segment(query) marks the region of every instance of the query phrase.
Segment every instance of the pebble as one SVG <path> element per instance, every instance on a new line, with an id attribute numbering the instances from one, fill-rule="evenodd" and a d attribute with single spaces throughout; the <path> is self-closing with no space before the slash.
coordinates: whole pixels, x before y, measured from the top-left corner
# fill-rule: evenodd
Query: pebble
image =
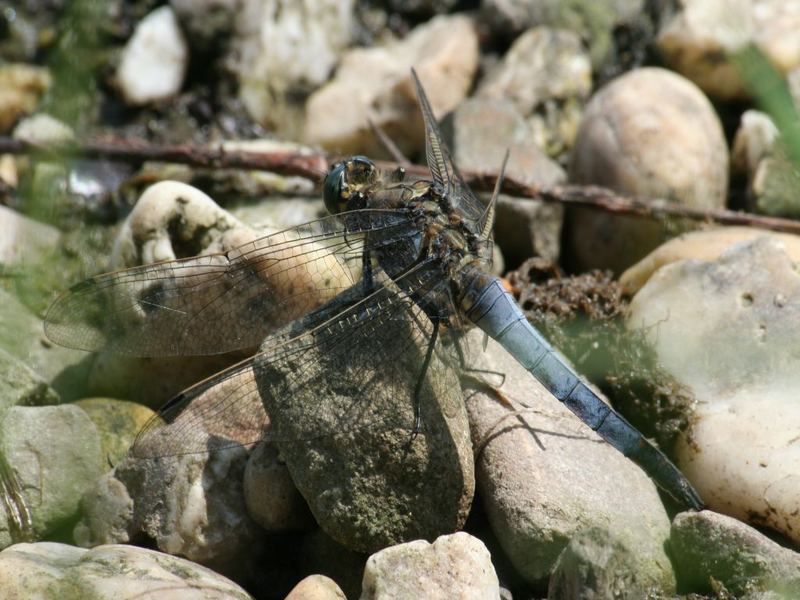
<path id="1" fill-rule="evenodd" d="M 58 406 L 16 406 L 8 408 L 0 424 L 0 455 L 8 466 L 4 485 L 11 485 L 9 478 L 15 479 L 18 493 L 8 495 L 30 515 L 30 535 L 35 539 L 55 534 L 58 528 L 77 517 L 81 497 L 103 470 L 99 438 L 96 428 L 83 410 L 76 406 L 62 405 Z M 4 547 L 17 540 L 5 504 L 0 524 L 0 544 Z"/>
<path id="2" fill-rule="evenodd" d="M 656 271 L 634 297 L 630 305 L 628 327 L 643 332 L 655 352 L 660 365 L 691 391 L 697 403 L 688 418 L 691 426 L 679 440 L 676 450 L 679 465 L 710 508 L 750 523 L 775 529 L 794 541 L 800 541 L 800 519 L 795 501 L 800 493 L 800 458 L 795 441 L 800 424 L 800 408 L 795 400 L 800 370 L 795 350 L 800 324 L 800 274 L 781 243 L 770 235 L 735 244 L 713 260 L 685 260 L 669 264 Z"/>
<path id="3" fill-rule="evenodd" d="M 407 156 L 424 149 L 424 132 L 410 72 L 412 66 L 416 68 L 437 119 L 452 110 L 466 97 L 478 66 L 478 37 L 472 20 L 462 15 L 437 16 L 414 29 L 406 38 L 370 48 L 353 49 L 344 54 L 333 79 L 310 96 L 306 105 L 305 142 L 322 146 L 326 150 L 342 154 L 363 154 L 373 157 L 385 156 L 385 151 L 372 132 L 369 120 L 380 126 Z"/>
<path id="4" fill-rule="evenodd" d="M 750 227 L 738 227 L 730 226 L 689 232 L 681 235 L 663 244 L 640 261 L 625 271 L 620 277 L 620 284 L 627 295 L 632 296 L 640 289 L 664 266 L 684 260 L 715 261 L 732 246 L 763 237 L 771 238 L 780 243 L 794 262 L 800 262 L 800 237 L 792 234 L 776 232 Z"/>
<path id="5" fill-rule="evenodd" d="M 285 598 L 285 600 L 346 600 L 346 596 L 339 586 L 331 579 L 323 575 L 310 575 L 298 583 Z"/>
<path id="6" fill-rule="evenodd" d="M 773 598 L 759 594 L 771 592 L 776 594 L 775 599 L 800 597 L 800 554 L 782 547 L 755 529 L 737 520 L 711 511 L 706 510 L 701 512 L 687 512 L 678 514 L 673 520 L 670 541 L 677 569 L 683 581 L 694 590 L 710 593 L 709 582 L 713 579 L 724 585 L 728 593 L 742 598 Z"/>
<path id="7" fill-rule="evenodd" d="M 4 595 L 8 598 L 116 598 L 122 600 L 138 598 L 157 597 L 161 600 L 253 600 L 244 590 L 226 578 L 188 560 L 152 550 L 125 545 L 103 545 L 90 550 L 53 542 L 40 542 L 33 544 L 17 544 L 0 552 L 0 579 L 3 583 Z"/>
<path id="8" fill-rule="evenodd" d="M 636 581 L 639 586 L 658 588 L 668 594 L 674 592 L 675 580 L 664 546 L 669 534 L 669 520 L 654 484 L 641 469 L 601 439 L 559 402 L 509 355 L 490 339 L 486 352 L 477 352 L 483 342 L 481 332 L 468 333 L 469 365 L 480 372 L 506 374 L 497 392 L 513 404 L 509 409 L 493 392 L 471 386 L 465 391 L 477 461 L 476 470 L 477 486 L 493 532 L 515 569 L 526 581 L 536 585 L 546 580 L 560 562 L 559 572 L 568 579 L 577 577 L 577 573 L 595 559 L 590 552 L 585 560 L 580 557 L 582 545 L 602 546 L 612 557 L 598 581 L 597 597 L 601 597 L 606 581 Z M 498 386 L 490 376 L 488 383 Z"/>
<path id="9" fill-rule="evenodd" d="M 12 136 L 15 139 L 23 141 L 32 144 L 59 144 L 73 141 L 75 137 L 74 131 L 67 125 L 61 121 L 45 113 L 40 113 L 21 120 L 14 129 Z"/>
<path id="10" fill-rule="evenodd" d="M 679 4 L 677 11 L 660 26 L 655 45 L 666 65 L 690 79 L 713 98 L 721 100 L 746 99 L 749 95 L 736 65 L 728 57 L 750 44 L 756 45 L 784 75 L 800 66 L 800 44 L 796 32 L 800 24 L 800 2 L 792 0 L 696 0 Z"/>
<path id="11" fill-rule="evenodd" d="M 643 68 L 626 73 L 598 91 L 589 102 L 577 136 L 570 166 L 570 181 L 580 184 L 594 184 L 637 197 L 661 199 L 703 209 L 723 208 L 726 202 L 728 179 L 728 151 L 722 128 L 711 104 L 695 85 L 680 76 L 660 68 Z M 669 231 L 662 224 L 631 217 L 622 217 L 585 209 L 570 211 L 570 247 L 579 269 L 607 268 L 620 272 L 644 256 L 668 238 Z"/>
<path id="12" fill-rule="evenodd" d="M 430 600 L 458 598 L 465 600 L 481 600 L 500 599 L 499 582 L 488 550 L 480 540 L 463 532 L 437 538 L 432 544 L 422 539 L 386 548 L 369 557 L 364 572 L 361 600 L 410 600 L 423 597 Z"/>
<path id="13" fill-rule="evenodd" d="M 37 107 L 42 96 L 52 86 L 52 77 L 47 69 L 23 63 L 12 63 L 0 65 L 0 134 L 4 134 L 10 130 L 20 117 L 32 113 Z"/>
<path id="14" fill-rule="evenodd" d="M 132 105 L 145 105 L 173 97 L 181 90 L 189 58 L 189 52 L 185 39 L 172 9 L 168 6 L 162 6 L 149 14 L 138 24 L 123 50 L 116 76 L 118 86 L 125 101 Z"/>

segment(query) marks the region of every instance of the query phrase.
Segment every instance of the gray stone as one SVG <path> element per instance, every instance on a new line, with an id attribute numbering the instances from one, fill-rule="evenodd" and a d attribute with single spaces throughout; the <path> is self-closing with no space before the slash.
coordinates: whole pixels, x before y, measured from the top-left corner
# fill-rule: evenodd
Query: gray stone
<path id="1" fill-rule="evenodd" d="M 250 596 L 241 588 L 224 577 L 185 559 L 142 548 L 124 545 L 104 545 L 89 550 L 51 542 L 40 542 L 35 544 L 17 544 L 0 552 L 0 579 L 3 583 L 3 593 L 6 598 L 109 598 L 127 599 L 153 597 L 165 600 L 201 599 L 208 600 L 250 600 Z"/>
<path id="2" fill-rule="evenodd" d="M 498 170 L 507 149 L 510 153 L 506 171 L 508 175 L 524 183 L 548 187 L 564 182 L 564 171 L 535 145 L 530 128 L 513 105 L 504 100 L 474 98 L 464 102 L 441 123 L 446 136 L 450 132 L 453 157 L 459 168 L 483 171 Z M 505 260 L 511 264 L 516 264 L 536 254 L 554 262 L 558 260 L 563 212 L 562 207 L 533 200 L 499 195 L 495 225 L 495 241 L 501 246 Z"/>
<path id="3" fill-rule="evenodd" d="M 312 528 L 315 524 L 305 501 L 296 488 L 285 464 L 279 457 L 277 449 L 272 444 L 262 443 L 255 447 L 247 462 L 244 477 L 244 495 L 248 511 L 251 517 L 268 532 L 275 532 Z"/>
<path id="4" fill-rule="evenodd" d="M 736 243 L 714 260 L 686 260 L 670 263 L 655 272 L 631 301 L 627 327 L 642 331 L 655 351 L 660 365 L 691 391 L 697 401 L 688 417 L 691 427 L 679 440 L 676 450 L 678 463 L 710 508 L 752 523 L 770 527 L 800 542 L 800 515 L 797 510 L 797 499 L 800 494 L 800 457 L 796 451 L 796 438 L 800 425 L 800 407 L 795 400 L 800 378 L 796 341 L 800 326 L 800 281 L 796 266 L 777 238 L 765 236 Z"/>
<path id="5" fill-rule="evenodd" d="M 28 218 L 5 206 L 0 206 L 0 229 L 3 233 L 0 237 L 0 264 L 7 266 L 14 266 L 41 261 L 58 241 L 60 235 L 57 229 L 53 227 Z"/>
<path id="6" fill-rule="evenodd" d="M 107 464 L 114 465 L 119 464 L 125 457 L 137 434 L 155 413 L 150 409 L 138 403 L 108 398 L 86 398 L 73 403 L 85 411 L 95 425 L 100 436 L 102 454 Z"/>
<path id="7" fill-rule="evenodd" d="M 72 405 L 38 407 L 12 407 L 7 410 L 0 426 L 0 453 L 6 465 L 4 486 L 10 486 L 11 495 L 29 517 L 31 532 L 35 538 L 50 534 L 77 518 L 80 498 L 103 470 L 99 438 L 95 427 L 84 411 Z M 0 533 L 4 546 L 9 544 L 9 527 L 14 525 L 4 505 L 4 517 Z"/>
<path id="8" fill-rule="evenodd" d="M 419 540 L 387 548 L 369 557 L 364 572 L 361 600 L 409 600 L 423 597 L 432 600 L 459 598 L 465 600 L 479 600 L 500 599 L 499 582 L 488 550 L 480 540 L 463 532 L 437 538 L 433 543 Z"/>
<path id="9" fill-rule="evenodd" d="M 474 491 L 473 462 L 466 417 L 455 372 L 445 367 L 440 356 L 434 352 L 418 397 L 423 430 L 414 436 L 414 391 L 427 349 L 418 314 L 404 314 L 421 310 L 414 307 L 388 318 L 361 324 L 349 321 L 344 332 L 340 321 L 315 330 L 312 350 L 305 335 L 280 345 L 268 339 L 254 367 L 261 396 L 273 428 L 272 433 L 296 484 L 320 526 L 343 546 L 362 552 L 413 539 L 429 538 L 461 528 L 466 518 Z M 387 298 L 386 303 L 399 302 L 399 298 Z"/>
<path id="10" fill-rule="evenodd" d="M 680 76 L 658 68 L 642 68 L 630 72 L 616 79 L 595 94 L 587 106 L 577 137 L 570 166 L 570 178 L 574 183 L 599 185 L 633 196 L 671 201 L 698 208 L 715 209 L 724 207 L 727 193 L 728 175 L 728 151 L 721 125 L 709 101 L 695 85 Z M 570 210 L 570 232 L 571 248 L 580 269 L 607 268 L 620 272 L 650 252 L 669 236 L 670 230 L 660 223 L 629 217 L 621 217 L 585 209 Z"/>
<path id="11" fill-rule="evenodd" d="M 641 469 L 603 441 L 538 383 L 509 355 L 490 339 L 486 352 L 478 352 L 483 340 L 479 331 L 468 334 L 471 368 L 505 375 L 499 387 L 495 377 L 487 375 L 488 383 L 496 387 L 497 392 L 486 391 L 486 387 L 467 384 L 467 405 L 477 459 L 477 485 L 493 531 L 516 570 L 530 583 L 539 584 L 549 576 L 565 548 L 589 530 L 602 530 L 610 541 L 613 560 L 607 565 L 617 570 L 603 574 L 607 579 L 636 581 L 642 588 L 653 587 L 672 594 L 676 582 L 663 547 L 669 534 L 669 520 L 653 483 Z M 578 550 L 582 542 L 576 540 L 572 553 Z"/>
<path id="12" fill-rule="evenodd" d="M 679 576 L 692 590 L 710 592 L 707 588 L 712 578 L 723 584 L 729 593 L 737 596 L 760 597 L 759 593 L 772 592 L 776 598 L 792 598 L 800 596 L 800 554 L 782 547 L 754 529 L 735 519 L 706 510 L 699 513 L 689 512 L 678 514 L 673 521 L 670 543 Z"/>
<path id="13" fill-rule="evenodd" d="M 381 46 L 352 49 L 343 56 L 334 78 L 310 96 L 306 105 L 305 141 L 340 154 L 364 154 L 368 156 L 384 156 L 385 151 L 372 132 L 370 120 L 382 128 L 407 156 L 424 149 L 424 132 L 410 72 L 411 66 L 415 68 L 424 86 L 434 112 L 439 118 L 456 107 L 467 96 L 479 59 L 478 38 L 473 22 L 465 15 L 437 16 L 417 27 L 401 41 L 393 41 Z"/>

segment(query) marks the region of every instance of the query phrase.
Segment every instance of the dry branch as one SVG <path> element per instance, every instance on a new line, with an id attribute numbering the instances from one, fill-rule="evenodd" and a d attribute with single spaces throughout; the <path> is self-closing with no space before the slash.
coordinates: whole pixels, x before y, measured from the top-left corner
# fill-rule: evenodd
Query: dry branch
<path id="1" fill-rule="evenodd" d="M 277 150 L 266 152 L 227 150 L 220 146 L 200 146 L 191 144 L 169 145 L 158 145 L 137 141 L 103 138 L 63 145 L 44 146 L 0 136 L 0 154 L 35 154 L 40 157 L 61 160 L 71 155 L 89 158 L 101 158 L 134 163 L 148 161 L 170 162 L 205 168 L 231 168 L 269 171 L 283 175 L 296 175 L 320 183 L 329 166 L 337 157 L 309 151 Z M 730 225 L 741 225 L 791 233 L 800 234 L 800 221 L 735 211 L 692 208 L 661 199 L 629 197 L 599 186 L 563 185 L 545 188 L 525 183 L 506 174 L 503 186 L 504 193 L 547 202 L 576 206 L 618 214 L 658 220 L 668 218 L 685 219 Z M 470 186 L 480 191 L 492 191 L 498 173 L 491 171 L 465 171 L 461 174 Z M 402 165 L 410 176 L 428 177 L 428 168 L 418 165 Z M 376 161 L 378 167 L 385 170 L 393 170 L 401 166 L 398 162 Z"/>

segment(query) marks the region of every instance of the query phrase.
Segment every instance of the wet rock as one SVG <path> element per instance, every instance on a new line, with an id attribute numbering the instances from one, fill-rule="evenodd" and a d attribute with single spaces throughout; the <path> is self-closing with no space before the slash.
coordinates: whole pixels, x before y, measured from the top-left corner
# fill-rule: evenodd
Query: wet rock
<path id="1" fill-rule="evenodd" d="M 438 537 L 433 543 L 419 540 L 387 548 L 370 556 L 364 572 L 361 600 L 375 600 L 393 598 L 420 598 L 441 599 L 458 597 L 464 599 L 486 600 L 500 597 L 499 582 L 488 551 L 480 540 L 464 532 Z"/>
<path id="2" fill-rule="evenodd" d="M 59 396 L 48 386 L 46 382 L 23 362 L 8 353 L 0 346 L 0 420 L 7 409 L 12 406 L 21 406 L 58 404 Z"/>
<path id="3" fill-rule="evenodd" d="M 410 72 L 412 65 L 416 68 L 437 118 L 441 117 L 459 104 L 467 94 L 478 66 L 478 39 L 472 20 L 462 15 L 436 17 L 417 27 L 405 39 L 370 48 L 352 49 L 344 55 L 333 80 L 313 94 L 307 102 L 304 139 L 309 143 L 317 144 L 330 151 L 345 154 L 364 154 L 368 156 L 382 156 L 386 152 L 373 134 L 369 123 L 370 119 L 384 130 L 403 152 L 409 155 L 424 148 L 424 132 Z"/>
<path id="4" fill-rule="evenodd" d="M 344 331 L 342 320 L 315 331 L 313 349 L 303 335 L 280 346 L 267 339 L 254 367 L 261 397 L 273 427 L 271 432 L 297 486 L 322 529 L 345 547 L 362 552 L 417 538 L 429 538 L 461 528 L 467 516 L 474 489 L 472 452 L 469 443 L 468 426 L 455 374 L 436 354 L 432 355 L 418 398 L 423 430 L 414 436 L 414 392 L 418 381 L 411 374 L 422 373 L 427 337 L 411 319 L 420 318 L 414 315 L 376 320 L 365 327 L 349 318 Z M 312 326 L 311 320 L 302 322 L 303 327 Z M 387 298 L 385 302 L 397 302 L 397 298 Z"/>
<path id="5" fill-rule="evenodd" d="M 710 594 L 709 584 L 712 578 L 725 586 L 729 593 L 742 597 L 761 597 L 760 593 L 771 592 L 776 594 L 776 598 L 800 597 L 800 554 L 782 547 L 754 529 L 737 520 L 707 510 L 698 513 L 688 512 L 677 515 L 673 521 L 670 545 L 676 560 L 676 570 L 689 589 Z"/>
<path id="6" fill-rule="evenodd" d="M 140 404 L 108 398 L 86 398 L 73 403 L 85 411 L 96 427 L 100 436 L 102 455 L 107 464 L 114 465 L 120 463 L 127 454 L 137 434 L 145 424 L 154 414 L 152 410 Z"/>
<path id="7" fill-rule="evenodd" d="M 292 96 L 307 94 L 325 82 L 339 59 L 341 52 L 349 45 L 355 24 L 353 0 L 244 0 L 237 19 L 234 48 L 237 58 L 235 69 L 240 83 L 239 95 L 252 118 L 268 127 L 275 129 L 286 139 L 296 139 L 303 106 L 291 101 Z"/>
<path id="8" fill-rule="evenodd" d="M 157 596 L 166 600 L 197 597 L 199 590 L 205 600 L 249 600 L 250 596 L 240 587 L 222 576 L 182 558 L 171 556 L 147 549 L 124 545 L 105 545 L 89 550 L 51 542 L 41 542 L 34 544 L 18 544 L 0 552 L 0 578 L 3 582 L 4 594 L 12 598 L 39 597 L 111 598 L 128 599 Z"/>
<path id="9" fill-rule="evenodd" d="M 800 262 L 800 237 L 790 234 L 757 229 L 752 227 L 722 227 L 712 229 L 685 233 L 663 244 L 640 261 L 625 271 L 619 279 L 625 293 L 632 296 L 662 267 L 684 260 L 715 261 L 732 246 L 763 237 L 774 239 L 781 244 L 794 262 Z"/>
<path id="10" fill-rule="evenodd" d="M 514 411 L 484 387 L 468 384 L 465 392 L 477 462 L 477 483 L 492 529 L 517 572 L 529 583 L 541 584 L 553 571 L 562 552 L 575 540 L 567 555 L 575 555 L 589 540 L 607 539 L 603 552 L 610 556 L 601 581 L 636 581 L 639 590 L 651 587 L 667 593 L 674 591 L 675 580 L 663 546 L 669 534 L 669 520 L 654 484 L 641 469 L 601 439 L 550 394 L 491 339 L 486 352 L 475 352 L 484 343 L 479 331 L 468 334 L 470 356 L 467 361 L 472 369 L 505 375 L 503 382 L 487 374 L 488 383 L 497 388 L 503 399 L 512 402 Z M 570 570 L 565 563 L 560 569 L 564 577 Z M 596 529 L 603 533 L 585 533 Z"/>
<path id="11" fill-rule="evenodd" d="M 570 167 L 570 179 L 576 183 L 601 185 L 634 196 L 671 201 L 698 208 L 723 208 L 726 199 L 728 175 L 728 152 L 721 125 L 710 103 L 692 83 L 677 75 L 659 68 L 643 68 L 628 73 L 601 89 L 589 102 L 577 137 Z M 580 269 L 607 268 L 620 272 L 655 248 L 668 237 L 669 231 L 659 223 L 602 214 L 584 209 L 569 212 L 571 251 Z"/>
<path id="12" fill-rule="evenodd" d="M 504 36 L 520 33 L 525 30 L 540 25 L 571 30 L 588 43 L 593 65 L 597 66 L 603 62 L 609 60 L 613 54 L 613 35 L 615 29 L 630 27 L 641 19 L 644 12 L 644 3 L 640 0 L 604 0 L 600 2 L 589 0 L 581 0 L 566 3 L 555 0 L 485 0 L 481 6 L 482 17 L 493 30 Z"/>
<path id="13" fill-rule="evenodd" d="M 506 150 L 510 151 L 506 173 L 522 182 L 547 187 L 562 183 L 565 178 L 564 171 L 535 145 L 530 128 L 513 105 L 503 100 L 475 98 L 464 102 L 441 123 L 446 136 L 451 131 L 453 157 L 459 168 L 479 170 L 499 169 Z M 554 262 L 558 260 L 563 212 L 562 207 L 533 200 L 500 195 L 498 199 L 495 227 L 495 240 L 502 248 L 504 257 L 509 264 L 516 264 L 533 255 L 542 256 Z"/>
<path id="14" fill-rule="evenodd" d="M 20 63 L 12 63 L 0 66 L 0 133 L 7 133 L 20 117 L 33 112 L 37 106 L 42 95 L 50 87 L 52 79 L 48 69 Z"/>
<path id="15" fill-rule="evenodd" d="M 0 230 L 3 234 L 0 238 L 0 264 L 8 267 L 40 262 L 50 253 L 60 237 L 60 233 L 56 228 L 29 218 L 5 206 L 0 206 Z"/>
<path id="16" fill-rule="evenodd" d="M 209 454 L 188 454 L 147 459 L 128 457 L 110 473 L 97 480 L 95 486 L 83 499 L 83 517 L 75 531 L 76 540 L 84 546 L 149 539 L 161 551 L 182 556 L 231 575 L 240 574 L 249 567 L 258 554 L 259 527 L 247 516 L 241 483 L 247 454 L 241 447 Z"/>
<path id="17" fill-rule="evenodd" d="M 534 143 L 552 157 L 560 156 L 570 148 L 577 132 L 584 102 L 591 92 L 592 78 L 591 64 L 579 36 L 569 31 L 535 27 L 518 37 L 498 65 L 489 72 L 481 82 L 477 92 L 477 96 L 511 101 L 532 126 Z"/>
<path id="18" fill-rule="evenodd" d="M 285 600 L 346 600 L 346 596 L 339 586 L 331 579 L 323 575 L 310 575 L 297 584 L 287 596 Z"/>
<path id="19" fill-rule="evenodd" d="M 312 528 L 315 524 L 305 501 L 298 491 L 284 462 L 280 459 L 277 449 L 271 444 L 258 444 L 247 461 L 244 477 L 244 495 L 248 511 L 251 517 L 268 532 L 278 532 Z"/>
<path id="20" fill-rule="evenodd" d="M 181 89 L 189 58 L 187 45 L 174 14 L 170 6 L 163 6 L 150 13 L 138 24 L 132 36 L 124 48 L 116 75 L 119 88 L 124 100 L 131 105 L 143 105 L 170 98 L 178 93 Z"/>
<path id="21" fill-rule="evenodd" d="M 52 143 L 56 144 L 68 142 L 74 140 L 74 132 L 69 126 L 45 113 L 40 113 L 22 120 L 18 123 L 13 132 L 14 139 L 21 140 L 33 144 L 43 144 Z"/>
<path id="22" fill-rule="evenodd" d="M 696 400 L 689 431 L 678 441 L 678 462 L 710 508 L 748 522 L 771 527 L 793 539 L 800 540 L 797 507 L 800 465 L 794 443 L 800 423 L 800 410 L 794 397 L 800 371 L 795 347 L 800 319 L 800 280 L 794 263 L 776 239 L 765 237 L 733 245 L 713 261 L 685 260 L 660 268 L 632 299 L 627 326 L 642 331 L 656 352 L 660 365 L 691 390 Z"/>
<path id="23" fill-rule="evenodd" d="M 54 533 L 77 517 L 80 498 L 102 471 L 99 436 L 93 424 L 81 409 L 72 405 L 28 407 L 17 406 L 7 409 L 0 425 L 0 454 L 7 466 L 4 476 L 4 486 L 10 486 L 12 502 L 17 504 L 17 510 L 29 515 L 31 538 Z M 8 512 L 8 506 L 3 504 L 4 517 L 0 526 L 0 539 L 5 547 L 14 539 L 13 522 Z"/>
<path id="24" fill-rule="evenodd" d="M 657 48 L 668 67 L 683 74 L 711 96 L 718 99 L 739 99 L 748 97 L 746 88 L 739 75 L 738 69 L 728 56 L 752 43 L 759 47 L 779 70 L 786 73 L 800 65 L 800 44 L 795 33 L 800 24 L 800 3 L 795 1 L 767 0 L 745 1 L 701 0 L 679 4 L 676 12 L 664 21 L 656 39 Z"/>

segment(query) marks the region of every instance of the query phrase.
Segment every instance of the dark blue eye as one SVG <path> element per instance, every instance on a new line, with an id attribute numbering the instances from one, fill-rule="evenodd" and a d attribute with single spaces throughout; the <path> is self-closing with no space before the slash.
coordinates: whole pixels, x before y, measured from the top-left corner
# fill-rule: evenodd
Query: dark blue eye
<path id="1" fill-rule="evenodd" d="M 337 214 L 343 210 L 346 200 L 341 197 L 345 186 L 345 178 L 346 162 L 335 164 L 325 178 L 323 185 L 323 198 L 325 206 L 329 213 L 333 214 Z"/>
<path id="2" fill-rule="evenodd" d="M 367 188 L 377 180 L 378 172 L 373 162 L 364 156 L 357 155 L 349 158 L 340 163 L 334 164 L 323 183 L 323 197 L 326 208 L 331 214 L 337 214 L 346 210 L 351 199 L 357 200 L 363 203 Z M 356 203 L 356 208 L 364 208 Z"/>

